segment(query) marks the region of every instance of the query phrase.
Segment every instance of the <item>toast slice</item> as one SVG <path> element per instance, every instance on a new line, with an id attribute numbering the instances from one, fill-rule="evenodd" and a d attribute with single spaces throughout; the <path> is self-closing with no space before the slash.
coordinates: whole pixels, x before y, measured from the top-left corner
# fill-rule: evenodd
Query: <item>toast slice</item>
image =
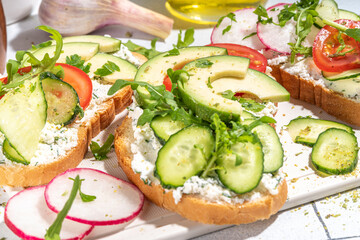
<path id="1" fill-rule="evenodd" d="M 180 201 L 176 204 L 172 190 L 166 190 L 159 184 L 152 182 L 151 185 L 146 184 L 140 177 L 140 174 L 133 171 L 131 164 L 133 158 L 133 154 L 131 150 L 131 143 L 134 142 L 134 132 L 132 126 L 132 119 L 127 117 L 116 131 L 115 136 L 115 149 L 118 159 L 120 165 L 127 176 L 145 195 L 151 201 L 157 205 L 164 208 L 175 212 L 188 219 L 208 224 L 237 224 L 250 223 L 259 220 L 267 219 L 272 215 L 279 211 L 279 210 L 285 202 L 287 197 L 287 185 L 284 179 L 277 185 L 277 194 L 272 195 L 268 192 L 258 199 L 241 203 L 234 204 L 226 202 L 211 202 L 202 198 L 198 195 L 193 194 L 183 195 Z"/>
<path id="2" fill-rule="evenodd" d="M 284 66 L 286 65 L 284 63 L 270 66 L 272 69 L 271 73 L 276 80 L 287 89 L 291 97 L 298 99 L 317 106 L 321 108 L 328 113 L 345 122 L 358 126 L 360 126 L 360 102 L 346 97 L 340 93 L 335 92 L 327 88 L 323 84 L 318 84 L 315 79 L 305 79 L 300 76 L 289 73 Z"/>
<path id="3" fill-rule="evenodd" d="M 77 121 L 70 126 L 78 129 L 77 134 L 77 142 L 76 146 L 67 151 L 65 155 L 49 163 L 34 165 L 25 165 L 13 163 L 6 164 L 0 164 L 0 185 L 4 185 L 16 187 L 24 187 L 40 185 L 48 183 L 53 178 L 67 169 L 76 167 L 80 163 L 87 151 L 92 138 L 96 136 L 102 130 L 109 126 L 115 117 L 116 114 L 124 110 L 132 101 L 132 91 L 130 85 L 120 90 L 110 98 L 95 106 L 90 116 L 86 116 L 85 119 Z"/>

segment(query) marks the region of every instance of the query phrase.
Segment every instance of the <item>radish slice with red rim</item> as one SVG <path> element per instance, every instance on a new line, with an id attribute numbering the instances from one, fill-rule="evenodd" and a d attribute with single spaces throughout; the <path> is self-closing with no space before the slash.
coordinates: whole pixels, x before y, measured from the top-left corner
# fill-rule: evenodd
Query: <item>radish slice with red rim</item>
<path id="1" fill-rule="evenodd" d="M 47 186 L 45 192 L 45 199 L 49 208 L 53 211 L 57 213 L 62 209 L 69 196 L 73 182 L 70 178 L 74 179 L 78 174 L 80 179 L 84 179 L 81 184 L 81 192 L 88 195 L 92 195 L 96 197 L 93 201 L 87 202 L 83 202 L 78 194 L 75 199 L 71 208 L 66 218 L 82 223 L 93 225 L 112 225 L 127 222 L 136 217 L 140 212 L 144 203 L 144 195 L 132 184 L 112 176 L 108 174 L 94 169 L 84 168 L 75 168 L 67 171 L 54 178 Z"/>
<path id="2" fill-rule="evenodd" d="M 228 18 L 226 16 L 218 27 L 215 26 L 211 35 L 211 43 L 233 43 L 247 46 L 254 49 L 259 50 L 265 48 L 259 39 L 256 34 L 250 37 L 244 38 L 257 31 L 256 27 L 258 16 L 252 12 L 256 9 L 254 8 L 244 8 L 234 12 L 236 20 L 236 22 L 233 22 Z M 231 24 L 231 29 L 223 35 L 223 30 Z"/>
<path id="3" fill-rule="evenodd" d="M 268 48 L 274 51 L 284 54 L 290 54 L 291 52 L 290 45 L 287 43 L 295 43 L 297 38 L 296 31 L 296 23 L 292 18 L 282 27 L 278 26 L 274 24 L 265 24 L 257 23 L 257 33 L 258 37 L 263 44 Z M 267 9 L 268 16 L 272 18 L 275 23 L 278 23 L 278 15 L 285 5 L 291 5 L 287 3 L 279 3 Z M 315 37 L 319 31 L 315 26 L 312 26 L 311 31 L 305 39 L 302 45 L 306 47 L 312 47 Z"/>
<path id="4" fill-rule="evenodd" d="M 29 239 L 36 240 L 44 239 L 47 230 L 52 224 L 58 215 L 47 207 L 44 196 L 45 186 L 36 187 L 28 188 L 18 193 L 8 200 L 5 210 L 4 219 L 7 226 L 18 236 L 23 239 Z M 81 239 L 88 235 L 92 230 L 93 226 L 72 221 L 65 219 L 62 225 L 60 236 L 61 239 Z"/>

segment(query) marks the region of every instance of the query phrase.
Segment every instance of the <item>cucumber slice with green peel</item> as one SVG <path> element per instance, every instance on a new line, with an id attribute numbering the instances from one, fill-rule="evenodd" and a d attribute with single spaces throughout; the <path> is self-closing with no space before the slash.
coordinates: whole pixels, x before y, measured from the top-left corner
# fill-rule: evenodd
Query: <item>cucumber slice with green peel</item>
<path id="1" fill-rule="evenodd" d="M 155 117 L 150 124 L 150 126 L 153 130 L 155 134 L 163 144 L 169 139 L 169 137 L 182 129 L 186 127 L 186 126 L 183 121 L 178 121 L 172 120 L 170 115 L 166 115 L 165 117 L 159 116 Z"/>
<path id="2" fill-rule="evenodd" d="M 190 125 L 171 136 L 165 144 L 160 150 L 156 162 L 156 173 L 164 187 L 178 187 L 183 185 L 187 179 L 200 173 L 205 167 L 208 159 L 215 146 L 215 141 L 212 130 L 208 127 L 196 125 Z"/>
<path id="3" fill-rule="evenodd" d="M 89 74 L 87 75 L 91 76 L 94 76 L 94 78 L 100 78 L 100 79 L 110 83 L 114 83 L 117 79 L 121 79 L 131 81 L 133 81 L 137 71 L 137 67 L 131 63 L 119 57 L 104 53 L 97 53 L 97 54 L 87 61 L 86 60 L 85 64 L 91 63 Z M 97 69 L 102 68 L 105 63 L 106 65 L 109 61 L 114 63 L 119 67 L 120 71 L 115 71 L 108 75 L 104 76 L 96 76 L 95 72 L 96 72 Z"/>
<path id="4" fill-rule="evenodd" d="M 357 69 L 353 69 L 342 72 L 328 72 L 322 71 L 322 75 L 328 80 L 331 81 L 335 81 L 345 79 L 354 78 L 360 76 L 360 70 L 358 67 Z"/>
<path id="5" fill-rule="evenodd" d="M 74 88 L 69 84 L 59 79 L 50 78 L 42 79 L 42 85 L 44 90 L 47 103 L 48 107 L 47 112 L 47 118 L 48 122 L 55 124 L 66 125 L 72 122 L 75 118 L 79 112 L 79 99 L 77 94 Z"/>
<path id="6" fill-rule="evenodd" d="M 344 124 L 332 121 L 327 120 L 323 120 L 304 117 L 306 118 L 298 118 L 291 120 L 287 126 L 287 129 L 293 141 L 297 143 L 301 143 L 309 146 L 313 146 L 317 140 L 319 135 L 326 130 L 330 128 L 335 128 L 342 129 L 352 134 L 355 133 L 351 127 Z"/>
<path id="7" fill-rule="evenodd" d="M 59 63 L 66 63 L 66 59 L 67 55 L 69 57 L 76 54 L 80 56 L 82 60 L 86 61 L 93 57 L 99 50 L 99 44 L 97 43 L 85 42 L 75 43 L 71 42 L 73 43 L 64 43 L 63 45 L 62 52 L 58 60 L 56 61 Z M 51 45 L 43 48 L 38 49 L 37 51 L 33 52 L 33 54 L 37 59 L 42 60 L 45 55 L 45 54 L 49 54 L 50 58 L 54 56 L 55 49 L 55 45 Z M 29 66 L 32 65 L 28 62 L 29 58 L 27 55 L 23 60 L 22 63 L 23 66 Z"/>
<path id="8" fill-rule="evenodd" d="M 243 141 L 234 143 L 231 148 L 233 152 L 232 154 L 224 155 L 219 157 L 216 161 L 217 165 L 220 168 L 216 171 L 221 182 L 225 186 L 235 192 L 239 194 L 245 193 L 250 191 L 254 189 L 259 183 L 262 177 L 263 171 L 263 156 L 262 147 L 260 141 L 255 139 L 255 136 L 246 136 Z"/>
<path id="9" fill-rule="evenodd" d="M 10 145 L 9 141 L 5 139 L 5 141 L 3 143 L 3 153 L 7 159 L 12 160 L 10 161 L 21 163 L 27 165 L 30 163 L 26 161 L 25 161 L 21 155 L 19 155 L 17 151 Z"/>
<path id="10" fill-rule="evenodd" d="M 337 3 L 333 0 L 322 0 L 315 9 L 318 12 L 319 16 L 327 19 L 331 21 L 333 21 L 337 19 L 339 19 L 339 11 Z M 315 26 L 319 27 L 320 28 L 324 27 L 325 25 L 320 18 L 315 18 Z"/>
<path id="11" fill-rule="evenodd" d="M 120 50 L 121 40 L 110 37 L 98 35 L 83 35 L 79 36 L 72 36 L 63 38 L 63 42 L 65 43 L 74 42 L 85 42 L 98 43 L 99 45 L 99 52 L 115 52 L 119 50 Z"/>
<path id="12" fill-rule="evenodd" d="M 335 128 L 330 128 L 320 134 L 313 148 L 311 155 L 311 159 L 312 163 L 316 169 L 322 172 L 330 174 L 344 174 L 352 172 L 355 168 L 357 163 L 358 145 L 357 140 L 355 135 L 344 130 Z"/>
<path id="13" fill-rule="evenodd" d="M 44 128 L 47 117 L 47 104 L 42 86 L 38 76 L 35 78 L 27 81 L 22 85 L 12 91 L 7 93 L 0 101 L 0 131 L 4 134 L 6 138 L 19 155 L 23 158 L 25 163 L 29 163 L 31 158 L 33 157 L 37 149 L 42 129 Z"/>
<path id="14" fill-rule="evenodd" d="M 360 21 L 360 16 L 357 14 L 353 12 L 347 10 L 341 9 L 339 9 L 339 14 L 338 19 L 348 19 L 358 21 Z"/>

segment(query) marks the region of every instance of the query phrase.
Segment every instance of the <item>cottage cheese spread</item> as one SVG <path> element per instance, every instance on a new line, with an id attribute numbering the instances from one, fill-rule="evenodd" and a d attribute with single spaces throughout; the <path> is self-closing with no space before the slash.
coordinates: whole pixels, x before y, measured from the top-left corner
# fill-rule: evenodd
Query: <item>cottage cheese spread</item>
<path id="1" fill-rule="evenodd" d="M 77 137 L 78 128 L 70 128 L 48 123 L 47 122 L 41 133 L 40 142 L 34 156 L 30 161 L 30 165 L 35 166 L 41 164 L 50 163 L 56 160 L 60 157 L 65 156 L 68 151 L 77 145 L 78 135 Z M 0 156 L 0 163 L 12 164 L 16 164 L 6 158 L 1 151 Z M 4 135 L 0 131 L 0 145 L 1 147 L 5 139 Z"/>
<path id="2" fill-rule="evenodd" d="M 306 80 L 311 81 L 316 85 L 320 85 L 341 94 L 345 97 L 350 98 L 356 101 L 360 101 L 360 80 L 356 79 L 346 79 L 334 81 L 329 81 L 323 77 L 321 71 L 315 64 L 312 57 L 306 57 L 308 58 L 301 57 L 297 57 L 295 63 L 291 65 L 290 61 L 289 56 L 278 56 L 268 60 L 268 65 L 277 65 L 281 64 L 281 68 L 287 72 L 292 75 L 296 75 Z"/>
<path id="3" fill-rule="evenodd" d="M 253 201 L 263 196 L 263 194 L 269 193 L 274 195 L 278 193 L 277 186 L 282 180 L 284 178 L 281 173 L 274 176 L 271 174 L 264 174 L 260 183 L 254 190 L 246 194 L 238 195 L 227 189 L 215 178 L 208 178 L 204 179 L 197 176 L 193 176 L 185 182 L 184 186 L 176 188 L 173 192 L 173 196 L 177 204 L 180 201 L 183 194 L 195 194 L 208 201 L 220 203 L 242 203 L 245 201 Z M 148 184 L 152 182 L 159 184 L 159 180 L 154 176 L 155 162 L 157 158 L 157 154 L 162 146 L 154 134 L 148 123 L 143 126 L 137 126 L 137 120 L 143 111 L 137 104 L 135 100 L 129 108 L 129 117 L 132 118 L 132 125 L 134 132 L 135 141 L 131 145 L 131 150 L 134 155 L 131 165 L 133 172 L 140 173 L 140 177 L 144 182 Z"/>

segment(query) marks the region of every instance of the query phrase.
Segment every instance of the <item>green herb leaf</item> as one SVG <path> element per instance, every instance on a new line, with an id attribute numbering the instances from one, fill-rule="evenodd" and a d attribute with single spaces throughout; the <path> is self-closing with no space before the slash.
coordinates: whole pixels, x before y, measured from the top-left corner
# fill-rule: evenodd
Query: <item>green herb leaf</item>
<path id="1" fill-rule="evenodd" d="M 96 160 L 103 160 L 108 158 L 107 155 L 107 153 L 109 153 L 113 145 L 114 138 L 114 134 L 110 134 L 104 144 L 100 148 L 100 146 L 97 142 L 93 141 L 91 141 L 90 148 Z"/>
<path id="2" fill-rule="evenodd" d="M 257 32 L 252 32 L 254 33 L 251 33 L 243 38 L 242 40 L 244 40 L 253 36 L 257 34 Z"/>
<path id="3" fill-rule="evenodd" d="M 223 29 L 222 34 L 223 35 L 231 30 L 232 24 L 232 22 L 237 22 L 236 17 L 236 15 L 235 14 L 231 12 L 232 13 L 230 13 L 225 16 L 220 17 L 217 23 L 216 27 L 219 27 L 222 22 L 225 18 L 229 18 L 231 22 L 230 21 L 230 25 L 227 26 L 227 27 Z"/>
<path id="4" fill-rule="evenodd" d="M 96 198 L 96 196 L 92 195 L 90 195 L 86 194 L 81 191 L 81 186 L 82 182 L 86 179 L 80 179 L 79 191 L 79 195 L 80 195 L 82 201 L 85 202 L 90 202 L 95 200 Z M 74 181 L 75 179 L 69 177 L 69 179 Z"/>
<path id="5" fill-rule="evenodd" d="M 353 38 L 358 42 L 360 42 L 360 29 L 358 28 L 352 28 L 354 29 L 349 29 L 345 30 L 346 35 L 347 35 Z"/>
<path id="6" fill-rule="evenodd" d="M 85 60 L 82 60 L 80 56 L 76 54 L 75 54 L 70 56 L 66 56 L 66 63 L 73 66 L 78 68 L 85 72 L 85 73 L 89 73 L 91 65 L 89 62 L 86 66 L 85 64 L 84 66 Z"/>
<path id="7" fill-rule="evenodd" d="M 106 76 L 112 74 L 113 72 L 120 71 L 120 69 L 115 63 L 111 61 L 107 61 L 102 67 L 97 69 L 94 73 L 95 75 L 100 76 Z"/>
<path id="8" fill-rule="evenodd" d="M 158 38 L 156 38 L 151 41 L 151 47 L 150 49 L 146 49 L 146 48 L 136 44 L 129 40 L 127 43 L 121 43 L 125 46 L 131 51 L 134 52 L 136 52 L 143 55 L 149 59 L 150 59 L 155 56 L 159 54 L 160 52 L 157 51 L 155 47 L 158 40 Z"/>
<path id="9" fill-rule="evenodd" d="M 196 60 L 195 67 L 200 68 L 208 68 L 213 65 L 213 62 L 210 61 L 206 59 L 198 59 L 200 60 Z"/>
<path id="10" fill-rule="evenodd" d="M 173 46 L 175 47 L 179 49 L 179 48 L 183 48 L 188 46 L 194 42 L 194 28 L 190 28 L 186 30 L 184 36 L 184 40 L 181 39 L 182 35 L 182 31 L 179 32 L 178 37 L 177 44 Z"/>
<path id="11" fill-rule="evenodd" d="M 235 93 L 230 90 L 223 91 L 221 95 L 225 98 L 235 101 L 239 101 L 237 102 L 241 103 L 242 107 L 249 111 L 258 112 L 264 109 L 265 107 L 265 105 L 261 103 L 256 102 L 255 100 L 244 98 L 239 97 L 235 97 Z"/>
<path id="12" fill-rule="evenodd" d="M 166 55 L 164 55 L 164 57 L 175 56 L 180 55 L 180 53 L 178 49 L 177 48 L 173 48 L 171 51 L 170 49 Z"/>
<path id="13" fill-rule="evenodd" d="M 52 41 L 50 39 L 49 41 L 43 42 L 36 45 L 32 45 L 31 50 L 34 51 L 39 49 L 42 48 L 52 45 Z"/>
<path id="14" fill-rule="evenodd" d="M 63 208 L 58 214 L 55 220 L 51 226 L 47 230 L 45 236 L 45 240 L 60 240 L 60 233 L 62 225 L 63 222 L 71 207 L 79 189 L 80 185 L 80 179 L 78 174 L 74 180 L 74 183 L 68 200 L 66 202 Z"/>

